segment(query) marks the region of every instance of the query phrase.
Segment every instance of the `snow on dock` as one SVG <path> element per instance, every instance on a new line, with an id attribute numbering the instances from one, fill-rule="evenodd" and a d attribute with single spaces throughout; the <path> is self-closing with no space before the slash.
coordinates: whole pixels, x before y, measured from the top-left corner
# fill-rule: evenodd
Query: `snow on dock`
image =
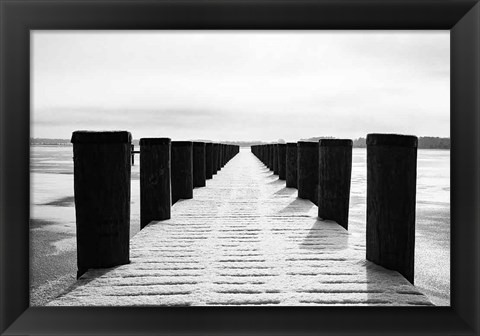
<path id="1" fill-rule="evenodd" d="M 91 306 L 262 305 L 293 306 L 308 305 L 360 305 L 415 306 L 432 305 L 429 300 L 397 272 L 387 270 L 365 260 L 365 238 L 347 231 L 334 222 L 317 220 L 317 207 L 309 201 L 297 198 L 297 189 L 285 188 L 285 181 L 280 181 L 249 151 L 244 149 L 207 183 L 207 187 L 194 189 L 194 199 L 178 201 L 172 208 L 172 219 L 150 224 L 131 239 L 130 264 L 107 269 L 87 271 L 66 293 L 47 304 L 53 306 Z"/>

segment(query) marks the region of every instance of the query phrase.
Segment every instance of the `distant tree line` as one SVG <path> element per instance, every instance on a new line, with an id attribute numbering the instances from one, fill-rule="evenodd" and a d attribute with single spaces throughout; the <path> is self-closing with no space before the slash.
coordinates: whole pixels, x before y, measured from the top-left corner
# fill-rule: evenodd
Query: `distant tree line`
<path id="1" fill-rule="evenodd" d="M 450 138 L 432 137 L 418 137 L 418 149 L 450 149 Z M 366 138 L 361 137 L 353 140 L 353 148 L 366 148 Z M 300 139 L 303 141 L 311 141 L 316 142 L 322 139 L 335 139 L 335 137 L 327 136 L 322 137 L 313 137 L 305 139 Z"/>
<path id="2" fill-rule="evenodd" d="M 70 139 L 59 139 L 39 138 L 30 138 L 30 145 L 71 145 Z"/>
<path id="3" fill-rule="evenodd" d="M 420 137 L 419 140 L 419 148 L 426 149 L 451 149 L 450 138 L 430 137 Z"/>
<path id="4" fill-rule="evenodd" d="M 450 142 L 450 138 L 432 137 L 418 137 L 418 149 L 451 149 Z M 366 139 L 361 137 L 360 138 L 353 140 L 353 147 L 358 148 L 366 148 Z"/>

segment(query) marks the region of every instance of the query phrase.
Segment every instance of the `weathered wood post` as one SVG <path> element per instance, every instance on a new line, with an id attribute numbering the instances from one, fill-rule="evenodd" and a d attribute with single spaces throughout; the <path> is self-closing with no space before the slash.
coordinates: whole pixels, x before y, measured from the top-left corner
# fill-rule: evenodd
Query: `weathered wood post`
<path id="1" fill-rule="evenodd" d="M 206 146 L 204 142 L 193 142 L 193 186 L 194 188 L 206 186 L 206 172 L 205 151 Z"/>
<path id="2" fill-rule="evenodd" d="M 135 163 L 134 158 L 134 153 L 135 155 L 134 150 L 134 144 L 131 144 L 131 165 L 134 166 L 134 161 Z"/>
<path id="3" fill-rule="evenodd" d="M 272 170 L 272 163 L 270 159 L 271 158 L 270 151 L 270 145 L 265 145 L 266 151 L 265 157 L 267 168 L 270 170 Z"/>
<path id="4" fill-rule="evenodd" d="M 417 137 L 411 136 L 388 134 L 367 134 L 367 218 L 366 255 L 367 259 L 386 268 L 396 270 L 410 282 L 414 284 L 415 215 L 416 195 Z"/>
<path id="5" fill-rule="evenodd" d="M 260 151 L 260 146 L 254 145 L 251 146 L 251 151 L 255 156 L 261 160 Z"/>
<path id="6" fill-rule="evenodd" d="M 223 167 L 224 157 L 224 144 L 220 144 L 219 149 L 219 169 L 220 171 Z"/>
<path id="7" fill-rule="evenodd" d="M 223 168 L 227 162 L 228 160 L 226 150 L 227 146 L 228 145 L 224 144 L 222 146 L 222 158 L 221 167 Z"/>
<path id="8" fill-rule="evenodd" d="M 223 144 L 218 144 L 218 151 L 217 166 L 217 171 L 220 171 L 222 167 L 223 153 L 223 149 L 222 151 Z"/>
<path id="9" fill-rule="evenodd" d="M 191 141 L 172 141 L 171 146 L 171 177 L 172 199 L 172 204 L 175 204 L 180 199 L 189 199 L 193 198 L 193 145 Z"/>
<path id="10" fill-rule="evenodd" d="M 275 151 L 273 147 L 274 146 L 273 144 L 269 144 L 268 147 L 270 148 L 269 153 L 269 159 L 268 157 L 269 164 L 268 168 L 273 172 L 273 162 L 274 162 L 273 158 L 275 154 Z"/>
<path id="11" fill-rule="evenodd" d="M 267 159 L 268 149 L 267 145 L 262 145 L 258 146 L 261 147 L 262 157 L 262 161 L 267 168 L 268 161 Z"/>
<path id="12" fill-rule="evenodd" d="M 269 165 L 269 145 L 263 145 L 264 149 L 264 163 L 267 168 L 270 168 L 268 167 Z"/>
<path id="13" fill-rule="evenodd" d="M 140 225 L 141 230 L 153 220 L 165 220 L 171 218 L 171 145 L 171 140 L 168 138 L 141 138 L 140 141 Z"/>
<path id="14" fill-rule="evenodd" d="M 213 175 L 217 174 L 218 168 L 217 169 L 218 156 L 218 152 L 219 144 L 217 143 L 213 143 L 212 146 L 212 173 Z"/>
<path id="15" fill-rule="evenodd" d="M 74 188 L 77 248 L 77 278 L 92 268 L 106 268 L 129 263 L 130 202 L 131 193 L 130 189 L 131 167 L 131 133 L 124 131 L 101 132 L 81 131 L 74 131 L 71 140 L 73 145 L 74 165 Z"/>
<path id="16" fill-rule="evenodd" d="M 333 220 L 343 227 L 348 230 L 349 200 L 350 194 L 352 159 L 352 140 L 346 139 L 323 139 L 319 141 L 319 155 L 318 188 L 319 192 L 318 199 L 318 217 L 324 219 Z"/>
<path id="17" fill-rule="evenodd" d="M 286 180 L 286 144 L 282 143 L 277 144 L 278 152 L 278 167 L 279 179 L 282 180 Z"/>
<path id="18" fill-rule="evenodd" d="M 225 146 L 226 146 L 225 144 L 221 144 L 221 154 L 220 169 L 224 167 L 225 163 Z"/>
<path id="19" fill-rule="evenodd" d="M 205 147 L 205 151 L 206 171 L 206 179 L 212 179 L 213 175 L 213 144 L 211 143 L 206 143 Z"/>
<path id="20" fill-rule="evenodd" d="M 273 171 L 275 175 L 278 175 L 278 144 L 273 144 L 273 153 L 274 151 L 273 158 Z"/>
<path id="21" fill-rule="evenodd" d="M 298 197 L 304 199 L 308 199 L 317 205 L 318 203 L 318 153 L 318 142 L 299 141 L 297 147 L 297 158 L 298 162 L 297 171 L 297 179 Z"/>
<path id="22" fill-rule="evenodd" d="M 223 146 L 223 162 L 222 167 L 225 166 L 228 161 L 229 161 L 228 152 L 227 150 L 229 145 L 225 144 Z"/>
<path id="23" fill-rule="evenodd" d="M 287 143 L 286 148 L 286 187 L 293 188 L 297 188 L 297 143 Z"/>

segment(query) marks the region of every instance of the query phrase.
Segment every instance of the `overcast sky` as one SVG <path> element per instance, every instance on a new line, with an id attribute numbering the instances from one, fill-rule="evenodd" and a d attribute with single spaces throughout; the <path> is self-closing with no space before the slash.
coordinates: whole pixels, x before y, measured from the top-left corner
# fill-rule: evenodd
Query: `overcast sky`
<path id="1" fill-rule="evenodd" d="M 135 139 L 143 137 L 169 137 L 175 140 L 195 139 L 226 140 L 254 140 L 273 141 L 280 139 L 291 141 L 318 136 L 332 136 L 342 138 L 357 138 L 373 132 L 411 134 L 419 136 L 449 136 L 450 118 L 450 89 L 449 31 L 340 32 L 324 31 L 307 32 L 183 31 L 120 32 L 34 31 L 32 35 L 32 137 L 70 138 L 72 132 L 79 129 L 100 130 L 129 130 Z"/>

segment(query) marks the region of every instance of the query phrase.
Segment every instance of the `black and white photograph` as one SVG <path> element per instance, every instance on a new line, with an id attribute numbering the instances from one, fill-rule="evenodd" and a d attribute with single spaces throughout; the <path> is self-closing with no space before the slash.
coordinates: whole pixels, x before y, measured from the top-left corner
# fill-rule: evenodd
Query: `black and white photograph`
<path id="1" fill-rule="evenodd" d="M 140 30 L 30 30 L 30 306 L 311 306 L 433 306 L 450 307 L 451 236 L 450 209 L 450 30 Z"/>

